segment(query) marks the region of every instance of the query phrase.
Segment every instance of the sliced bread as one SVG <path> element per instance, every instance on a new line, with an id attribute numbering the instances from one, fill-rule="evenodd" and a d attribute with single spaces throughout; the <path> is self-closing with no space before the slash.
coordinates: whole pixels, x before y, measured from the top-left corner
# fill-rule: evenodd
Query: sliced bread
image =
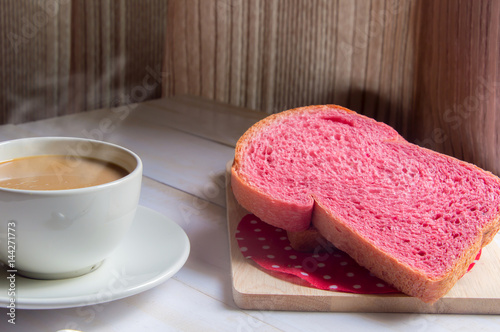
<path id="1" fill-rule="evenodd" d="M 308 230 L 312 225 L 325 238 L 380 278 L 407 294 L 432 304 L 445 294 L 466 271 L 480 249 L 491 241 L 500 227 L 500 179 L 488 172 L 468 163 L 409 143 L 389 126 L 336 105 L 322 105 L 299 108 L 269 116 L 249 129 L 238 141 L 231 173 L 233 192 L 239 203 L 262 220 L 293 233 Z"/>

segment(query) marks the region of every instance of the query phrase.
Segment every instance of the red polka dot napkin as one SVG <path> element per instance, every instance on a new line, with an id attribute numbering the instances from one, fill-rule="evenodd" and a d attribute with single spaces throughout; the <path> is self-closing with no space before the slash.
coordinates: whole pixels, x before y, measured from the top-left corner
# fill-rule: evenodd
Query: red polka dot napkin
<path id="1" fill-rule="evenodd" d="M 273 274 L 277 272 L 298 277 L 309 285 L 319 289 L 364 294 L 399 293 L 396 289 L 374 276 L 367 270 L 359 265 L 347 254 L 333 247 L 326 248 L 325 252 L 315 253 L 307 253 L 295 251 L 290 245 L 286 231 L 263 222 L 251 213 L 242 218 L 237 228 L 236 237 L 240 250 L 245 257 L 254 261 L 260 266 Z M 476 256 L 476 261 L 480 258 L 480 253 Z M 474 264 L 470 264 L 470 270 Z"/>

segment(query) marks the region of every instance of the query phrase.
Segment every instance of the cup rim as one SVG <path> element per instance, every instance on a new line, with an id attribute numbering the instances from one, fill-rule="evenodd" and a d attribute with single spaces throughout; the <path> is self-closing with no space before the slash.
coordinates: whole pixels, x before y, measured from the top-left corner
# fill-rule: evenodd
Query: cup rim
<path id="1" fill-rule="evenodd" d="M 52 140 L 67 141 L 74 141 L 87 142 L 105 145 L 125 152 L 132 156 L 136 161 L 136 165 L 134 169 L 126 175 L 114 181 L 88 187 L 67 189 L 47 190 L 37 190 L 19 189 L 0 187 L 0 191 L 22 194 L 39 195 L 49 196 L 56 195 L 66 195 L 79 194 L 105 189 L 109 187 L 113 187 L 131 178 L 138 176 L 142 176 L 142 172 L 143 166 L 141 158 L 133 151 L 117 144 L 104 141 L 78 137 L 60 136 L 37 136 L 33 137 L 30 137 L 14 139 L 0 142 L 0 146 L 7 144 L 13 144 L 17 142 L 33 140 L 40 141 L 48 141 Z"/>

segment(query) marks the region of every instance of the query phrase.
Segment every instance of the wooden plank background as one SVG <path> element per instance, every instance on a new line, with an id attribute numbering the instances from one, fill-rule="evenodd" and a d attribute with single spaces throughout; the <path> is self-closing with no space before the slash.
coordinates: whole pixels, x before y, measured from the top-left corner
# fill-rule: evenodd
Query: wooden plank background
<path id="1" fill-rule="evenodd" d="M 416 87 L 414 101 L 414 115 L 411 128 L 412 132 L 410 136 L 419 144 L 476 164 L 500 176 L 500 5 L 500 1 L 464 1 L 444 0 L 437 1 L 427 0 L 422 3 L 422 15 L 426 23 L 420 25 L 421 35 L 418 52 L 418 69 L 415 73 Z"/>
<path id="2" fill-rule="evenodd" d="M 0 7 L 0 123 L 20 123 L 93 109 L 143 101 L 161 96 L 161 76 L 164 48 L 167 2 L 162 0 L 45 0 L 4 0 Z"/>
<path id="3" fill-rule="evenodd" d="M 191 94 L 267 113 L 272 113 L 303 105 L 333 103 L 342 105 L 391 125 L 410 141 L 476 164 L 500 175 L 500 118 L 498 114 L 500 74 L 500 1 L 494 0 L 150 0 L 88 0 L 6 0 L 0 8 L 0 70 L 0 123 L 16 123 L 173 95 Z"/>
<path id="4" fill-rule="evenodd" d="M 169 2 L 165 68 L 167 73 L 163 87 L 163 95 L 188 94 L 199 95 L 240 106 L 272 113 L 299 106 L 313 104 L 336 103 L 384 121 L 406 133 L 408 126 L 414 83 L 412 79 L 415 60 L 416 32 L 414 28 L 417 14 L 417 1 L 358 0 L 321 1 L 315 0 L 227 1 L 173 0 Z"/>

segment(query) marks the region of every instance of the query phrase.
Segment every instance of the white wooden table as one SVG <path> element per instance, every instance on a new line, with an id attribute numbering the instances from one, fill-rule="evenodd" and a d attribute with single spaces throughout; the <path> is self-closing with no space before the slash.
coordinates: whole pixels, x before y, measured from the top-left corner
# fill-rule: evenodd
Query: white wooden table
<path id="1" fill-rule="evenodd" d="M 232 299 L 230 263 L 225 203 L 224 175 L 226 163 L 233 158 L 235 142 L 249 126 L 261 118 L 263 114 L 192 97 L 178 97 L 170 99 L 163 99 L 111 109 L 105 109 L 17 125 L 0 125 L 0 141 L 30 136 L 68 136 L 89 137 L 116 143 L 138 152 L 144 163 L 144 176 L 140 204 L 157 211 L 174 221 L 184 229 L 191 242 L 191 254 L 183 268 L 167 281 L 145 292 L 116 301 L 76 308 L 39 310 L 16 310 L 16 325 L 8 324 L 7 309 L 0 309 L 0 331 L 57 331 L 66 327 L 85 331 L 300 331 L 500 331 L 500 317 L 489 315 L 443 315 L 261 311 L 240 310 Z"/>

